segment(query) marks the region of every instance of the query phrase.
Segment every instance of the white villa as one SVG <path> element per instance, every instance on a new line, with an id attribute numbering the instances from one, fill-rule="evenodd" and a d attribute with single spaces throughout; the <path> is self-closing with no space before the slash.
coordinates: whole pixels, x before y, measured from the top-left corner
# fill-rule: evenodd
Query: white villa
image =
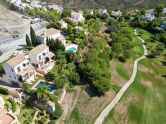
<path id="1" fill-rule="evenodd" d="M 67 28 L 68 26 L 68 25 L 65 21 L 61 20 L 58 22 L 61 26 L 61 28 Z"/>
<path id="2" fill-rule="evenodd" d="M 53 40 L 59 39 L 64 45 L 66 41 L 64 37 L 61 33 L 60 30 L 54 29 L 55 28 L 51 28 L 49 29 L 45 29 L 41 31 L 36 33 L 37 37 L 37 41 L 40 43 L 42 43 L 46 44 L 47 37 L 49 39 L 55 39 Z"/>
<path id="3" fill-rule="evenodd" d="M 49 51 L 49 47 L 44 44 L 41 44 L 34 48 L 30 51 L 29 50 L 28 55 L 21 54 L 21 53 L 16 55 L 16 56 L 11 59 L 3 64 L 3 68 L 5 72 L 5 73 L 1 79 L 6 82 L 10 84 L 14 84 L 20 86 L 20 87 L 22 86 L 22 82 L 25 82 L 30 83 L 34 81 L 36 75 L 41 76 L 42 76 L 47 73 L 53 68 L 55 61 L 55 54 Z"/>
<path id="4" fill-rule="evenodd" d="M 81 22 L 85 20 L 85 18 L 83 16 L 83 12 L 81 11 L 77 12 L 73 11 L 71 13 L 71 17 L 72 21 L 77 22 Z"/>
<path id="5" fill-rule="evenodd" d="M 63 9 L 63 7 L 61 6 L 59 6 L 55 4 L 53 5 L 48 5 L 48 9 L 51 10 L 52 9 L 58 12 L 59 13 L 61 13 Z"/>
<path id="6" fill-rule="evenodd" d="M 166 8 L 164 8 L 163 11 L 164 14 L 166 14 Z"/>
<path id="7" fill-rule="evenodd" d="M 18 56 L 14 57 L 8 61 L 3 64 L 3 66 L 5 73 L 3 76 L 3 78 L 9 81 L 10 82 L 14 82 L 12 83 L 16 82 L 19 86 L 23 85 L 19 82 L 23 82 L 22 81 L 30 83 L 30 82 L 34 81 L 35 74 L 35 70 L 33 66 L 30 64 L 29 60 L 22 55 L 16 55 Z"/>
<path id="8" fill-rule="evenodd" d="M 21 0 L 7 0 L 14 4 L 18 6 L 19 5 L 22 3 Z"/>
<path id="9" fill-rule="evenodd" d="M 39 1 L 35 1 L 31 2 L 30 6 L 34 8 L 42 8 L 43 7 L 40 3 Z"/>
<path id="10" fill-rule="evenodd" d="M 40 43 L 42 43 L 46 44 L 47 37 L 48 39 L 52 39 L 56 40 L 59 36 L 60 38 L 61 34 L 60 30 L 54 29 L 55 28 L 52 28 L 48 29 L 44 29 L 39 32 L 36 33 L 37 37 L 37 41 Z"/>
<path id="11" fill-rule="evenodd" d="M 49 51 L 49 47 L 44 44 L 40 44 L 42 45 L 39 45 L 31 50 L 29 53 L 29 57 L 30 61 L 35 68 L 37 72 L 39 72 L 41 74 L 45 74 L 49 72 L 53 67 L 55 62 L 55 57 L 54 53 L 53 53 Z"/>
<path id="12" fill-rule="evenodd" d="M 108 14 L 107 9 L 100 9 L 97 11 L 101 14 Z"/>
<path id="13" fill-rule="evenodd" d="M 112 11 L 112 16 L 117 17 L 118 17 L 122 16 L 122 12 L 119 10 L 117 11 Z"/>
<path id="14" fill-rule="evenodd" d="M 141 19 L 151 21 L 155 18 L 155 13 L 153 9 L 146 11 L 145 15 L 143 15 L 142 14 Z"/>

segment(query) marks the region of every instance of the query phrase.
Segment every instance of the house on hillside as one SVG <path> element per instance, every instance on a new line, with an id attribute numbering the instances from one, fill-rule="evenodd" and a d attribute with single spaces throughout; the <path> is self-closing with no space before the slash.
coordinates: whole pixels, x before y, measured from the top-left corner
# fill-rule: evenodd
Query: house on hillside
<path id="1" fill-rule="evenodd" d="M 164 8 L 163 11 L 164 14 L 166 14 L 166 8 Z"/>
<path id="2" fill-rule="evenodd" d="M 53 5 L 49 5 L 47 6 L 50 11 L 51 9 L 57 11 L 59 13 L 61 13 L 63 9 L 63 7 L 61 6 L 59 6 L 55 4 Z"/>
<path id="3" fill-rule="evenodd" d="M 32 1 L 30 4 L 31 7 L 36 8 L 42 8 L 43 7 L 40 3 L 39 1 Z"/>
<path id="4" fill-rule="evenodd" d="M 11 0 L 10 2 L 17 6 L 18 6 L 22 3 L 21 0 Z"/>
<path id="5" fill-rule="evenodd" d="M 40 44 L 42 45 L 39 45 L 31 50 L 29 53 L 29 57 L 30 61 L 35 68 L 37 72 L 42 73 L 40 74 L 45 74 L 49 72 L 53 67 L 55 62 L 55 57 L 54 53 L 53 53 L 49 51 L 49 47 L 44 44 Z"/>
<path id="6" fill-rule="evenodd" d="M 20 82 L 26 82 L 30 83 L 30 82 L 34 81 L 35 74 L 35 70 L 33 66 L 30 63 L 28 59 L 23 56 L 25 55 L 18 55 L 14 57 L 8 61 L 3 64 L 3 68 L 5 72 L 5 75 L 4 73 L 3 78 L 11 82 L 13 82 L 13 84 L 18 84 L 16 85 L 22 86 L 22 83 Z"/>
<path id="7" fill-rule="evenodd" d="M 15 116 L 11 110 L 9 111 L 6 109 L 5 104 L 5 103 L 2 96 L 0 96 L 0 124 L 20 124 L 18 121 L 17 117 Z"/>
<path id="8" fill-rule="evenodd" d="M 60 24 L 61 28 L 67 28 L 68 26 L 68 25 L 65 21 L 61 20 L 58 22 Z"/>
<path id="9" fill-rule="evenodd" d="M 100 9 L 97 11 L 101 14 L 108 14 L 107 9 Z"/>
<path id="10" fill-rule="evenodd" d="M 160 30 L 166 30 L 166 21 L 162 21 L 159 26 L 160 27 L 156 27 Z"/>
<path id="11" fill-rule="evenodd" d="M 77 12 L 73 11 L 71 13 L 71 17 L 72 21 L 77 22 L 81 22 L 85 20 L 85 18 L 83 16 L 83 12 L 81 11 Z"/>
<path id="12" fill-rule="evenodd" d="M 112 11 L 112 14 L 110 14 L 114 17 L 118 17 L 122 16 L 122 12 L 119 10 L 117 11 Z"/>
<path id="13" fill-rule="evenodd" d="M 53 28 L 49 28 L 51 29 L 44 29 L 41 31 L 36 33 L 37 37 L 37 41 L 42 44 L 42 43 L 46 44 L 47 37 L 49 39 L 55 39 L 53 40 L 59 39 L 64 45 L 66 42 L 66 41 L 64 37 L 61 33 L 61 31 Z"/>
<path id="14" fill-rule="evenodd" d="M 152 21 L 155 17 L 155 13 L 153 9 L 146 11 L 145 15 L 142 15 L 141 18 L 143 20 Z"/>

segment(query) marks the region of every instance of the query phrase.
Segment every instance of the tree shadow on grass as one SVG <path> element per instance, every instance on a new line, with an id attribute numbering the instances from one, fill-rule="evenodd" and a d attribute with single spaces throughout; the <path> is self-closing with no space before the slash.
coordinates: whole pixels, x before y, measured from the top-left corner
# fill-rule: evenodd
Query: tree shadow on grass
<path id="1" fill-rule="evenodd" d="M 166 78 L 166 75 L 162 75 L 160 76 Z"/>
<path id="2" fill-rule="evenodd" d="M 98 97 L 102 96 L 102 94 L 98 92 L 95 88 L 89 85 L 85 88 L 85 90 L 88 94 L 90 97 L 94 97 L 98 96 Z"/>

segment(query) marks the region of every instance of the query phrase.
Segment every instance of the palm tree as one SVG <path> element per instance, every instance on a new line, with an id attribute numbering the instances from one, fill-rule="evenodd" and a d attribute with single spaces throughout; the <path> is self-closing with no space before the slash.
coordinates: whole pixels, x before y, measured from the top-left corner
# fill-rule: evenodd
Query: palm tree
<path id="1" fill-rule="evenodd" d="M 47 99 L 49 95 L 49 89 L 46 85 L 42 85 L 41 87 L 37 89 L 37 97 L 39 100 L 42 99 Z"/>

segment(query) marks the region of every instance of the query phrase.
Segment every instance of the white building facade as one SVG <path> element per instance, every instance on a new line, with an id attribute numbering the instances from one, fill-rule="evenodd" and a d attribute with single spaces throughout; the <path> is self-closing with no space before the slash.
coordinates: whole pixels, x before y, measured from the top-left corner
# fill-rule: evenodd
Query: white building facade
<path id="1" fill-rule="evenodd" d="M 85 20 L 85 18 L 83 16 L 83 12 L 81 11 L 77 12 L 73 11 L 71 13 L 71 17 L 72 21 L 79 22 L 81 22 Z"/>
<path id="2" fill-rule="evenodd" d="M 49 72 L 53 67 L 55 62 L 55 55 L 53 53 L 49 51 L 49 47 L 44 44 L 41 44 L 30 51 L 29 54 L 30 61 L 35 68 L 39 73 L 45 74 Z"/>
<path id="3" fill-rule="evenodd" d="M 26 82 L 30 83 L 30 82 L 34 81 L 35 74 L 35 70 L 33 66 L 30 64 L 29 60 L 22 56 L 18 55 L 17 56 L 4 63 L 3 66 L 5 73 L 3 76 L 3 77 L 12 82 L 14 82 L 18 83 L 19 86 L 23 85 L 18 82 Z"/>

